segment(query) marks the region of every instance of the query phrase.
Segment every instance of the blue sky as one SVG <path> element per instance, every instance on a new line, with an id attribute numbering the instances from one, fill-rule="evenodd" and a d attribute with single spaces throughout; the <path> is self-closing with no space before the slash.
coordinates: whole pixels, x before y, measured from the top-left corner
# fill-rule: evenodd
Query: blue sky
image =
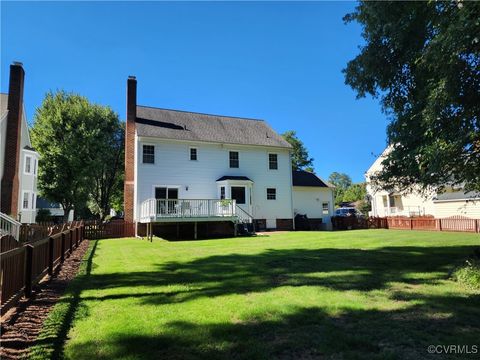
<path id="1" fill-rule="evenodd" d="M 45 93 L 50 90 L 63 89 L 84 95 L 94 102 L 110 106 L 125 119 L 125 86 L 128 75 L 136 75 L 138 82 L 138 104 L 226 115 L 264 119 L 278 132 L 294 129 L 310 151 L 317 174 L 326 178 L 333 171 L 346 172 L 356 181 L 363 181 L 363 174 L 385 146 L 386 117 L 381 111 L 378 101 L 371 98 L 356 100 L 354 91 L 344 84 L 343 68 L 358 52 L 362 41 L 358 24 L 344 24 L 341 18 L 355 7 L 353 2 L 258 3 L 250 2 L 197 3 L 167 2 L 132 3 L 126 2 L 73 2 L 34 3 L 1 1 L 1 92 L 8 91 L 8 65 L 15 60 L 23 62 L 26 73 L 25 98 L 28 120 L 33 121 L 35 110 L 41 103 Z"/>

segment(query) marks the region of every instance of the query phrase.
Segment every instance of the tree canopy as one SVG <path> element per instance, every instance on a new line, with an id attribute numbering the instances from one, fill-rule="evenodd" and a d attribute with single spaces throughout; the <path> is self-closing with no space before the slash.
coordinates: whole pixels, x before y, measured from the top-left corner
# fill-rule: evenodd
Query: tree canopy
<path id="1" fill-rule="evenodd" d="M 313 163 L 314 159 L 310 157 L 308 151 L 303 143 L 296 134 L 296 131 L 290 130 L 282 134 L 283 138 L 292 145 L 292 166 L 293 170 L 305 170 L 310 172 L 314 172 Z"/>
<path id="2" fill-rule="evenodd" d="M 344 71 L 346 83 L 356 90 L 359 98 L 369 95 L 380 99 L 383 109 L 391 119 L 387 132 L 388 141 L 392 150 L 386 154 L 382 170 L 370 180 L 388 190 L 408 191 L 414 185 L 423 190 L 434 188 L 441 190 L 444 186 L 460 184 L 471 190 L 480 190 L 480 2 L 452 1 L 408 2 L 377 2 L 361 1 L 354 12 L 345 16 L 345 22 L 357 21 L 362 27 L 365 43 L 356 57 L 348 63 Z"/>
<path id="3" fill-rule="evenodd" d="M 42 104 L 36 111 L 34 125 L 31 132 L 32 141 L 33 145 L 40 154 L 38 186 L 41 194 L 51 201 L 60 203 L 64 210 L 66 219 L 71 208 L 81 209 L 86 207 L 87 203 L 93 204 L 92 211 L 103 218 L 109 209 L 110 198 L 117 186 L 118 180 L 122 170 L 123 130 L 117 114 L 113 112 L 110 108 L 90 103 L 86 98 L 79 95 L 59 91 L 55 93 L 48 92 Z"/>

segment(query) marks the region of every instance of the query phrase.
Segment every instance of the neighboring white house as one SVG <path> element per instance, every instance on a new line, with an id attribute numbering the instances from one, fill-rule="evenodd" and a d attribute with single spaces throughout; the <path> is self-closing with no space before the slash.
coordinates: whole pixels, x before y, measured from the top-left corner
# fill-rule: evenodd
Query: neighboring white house
<path id="1" fill-rule="evenodd" d="M 63 222 L 64 212 L 64 211 L 61 205 L 57 203 L 51 202 L 39 196 L 37 199 L 37 211 L 40 210 L 48 210 L 53 221 Z M 73 221 L 74 215 L 74 210 L 70 210 L 69 214 L 68 219 L 69 222 Z"/>
<path id="2" fill-rule="evenodd" d="M 21 63 L 14 63 L 10 68 L 10 75 L 9 94 L 0 94 L 0 174 L 1 212 L 23 223 L 34 223 L 36 214 L 37 180 L 39 155 L 31 146 L 29 131 L 23 101 L 24 70 Z"/>
<path id="3" fill-rule="evenodd" d="M 295 215 L 299 214 L 307 216 L 311 222 L 321 221 L 322 228 L 330 230 L 332 229 L 331 219 L 334 209 L 334 187 L 321 179 L 315 174 L 305 171 L 293 171 L 293 202 Z"/>
<path id="4" fill-rule="evenodd" d="M 126 155 L 125 182 L 125 220 L 143 223 L 171 223 L 192 222 L 207 222 L 256 223 L 258 227 L 270 229 L 293 229 L 294 210 L 292 189 L 291 146 L 264 121 L 259 120 L 140 106 L 136 104 L 136 80 L 132 76 L 127 83 L 127 116 L 125 150 Z M 324 217 L 321 209 L 323 197 L 319 195 L 322 190 L 315 188 L 316 196 L 319 200 L 318 209 L 312 204 L 305 205 L 314 217 Z M 329 214 L 332 210 L 332 201 L 329 196 Z"/>
<path id="5" fill-rule="evenodd" d="M 381 163 L 389 150 L 388 147 L 376 160 L 368 170 L 365 175 L 367 184 L 367 192 L 371 200 L 372 209 L 369 215 L 382 217 L 389 216 L 433 216 L 437 218 L 443 218 L 455 216 L 462 216 L 472 218 L 480 218 L 480 194 L 472 192 L 465 192 L 460 188 L 455 188 L 447 187 L 442 193 L 432 192 L 426 195 L 422 195 L 414 190 L 408 194 L 404 194 L 399 192 L 389 192 L 379 189 L 374 189 L 370 182 L 370 177 L 382 168 Z"/>

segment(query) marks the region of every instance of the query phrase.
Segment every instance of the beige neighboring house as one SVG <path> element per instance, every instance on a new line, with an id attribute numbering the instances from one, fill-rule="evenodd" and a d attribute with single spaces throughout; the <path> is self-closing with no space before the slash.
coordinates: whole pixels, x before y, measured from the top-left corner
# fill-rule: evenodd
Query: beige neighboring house
<path id="1" fill-rule="evenodd" d="M 1 181 L 0 190 L 0 197 L 2 218 L 6 221 L 10 218 L 23 223 L 34 223 L 36 215 L 37 181 L 39 155 L 31 146 L 28 123 L 26 118 L 23 99 L 24 78 L 25 74 L 21 63 L 15 62 L 10 67 L 9 94 L 0 94 L 0 177 Z"/>
<path id="2" fill-rule="evenodd" d="M 389 192 L 379 189 L 374 189 L 370 182 L 371 176 L 383 168 L 381 163 L 390 149 L 388 147 L 376 160 L 368 170 L 365 175 L 367 184 L 367 192 L 371 200 L 372 209 L 369 214 L 371 216 L 381 217 L 392 216 L 405 216 L 409 217 L 418 216 L 433 216 L 437 218 L 446 218 L 456 216 L 480 219 L 480 193 L 470 192 L 464 192 L 461 187 L 447 187 L 444 192 L 438 193 L 433 191 L 429 194 L 423 195 L 414 190 L 408 194 L 404 194 L 399 192 Z"/>

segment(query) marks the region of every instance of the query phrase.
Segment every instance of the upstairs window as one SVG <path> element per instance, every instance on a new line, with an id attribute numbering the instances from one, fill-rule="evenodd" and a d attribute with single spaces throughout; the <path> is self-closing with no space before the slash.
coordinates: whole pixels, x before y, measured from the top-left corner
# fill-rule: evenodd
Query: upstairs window
<path id="1" fill-rule="evenodd" d="M 190 148 L 190 160 L 192 161 L 196 161 L 197 159 L 197 148 Z"/>
<path id="2" fill-rule="evenodd" d="M 267 200 L 276 200 L 276 188 L 267 188 Z"/>
<path id="3" fill-rule="evenodd" d="M 23 199 L 22 203 L 23 207 L 24 210 L 28 210 L 29 208 L 29 193 L 30 192 L 27 191 L 23 192 Z"/>
<path id="4" fill-rule="evenodd" d="M 230 168 L 239 168 L 239 153 L 234 151 L 230 151 L 229 154 L 229 158 Z"/>
<path id="5" fill-rule="evenodd" d="M 155 160 L 155 149 L 153 145 L 143 145 L 143 163 L 148 164 L 154 164 Z"/>
<path id="6" fill-rule="evenodd" d="M 27 174 L 31 174 L 32 172 L 32 157 L 27 155 L 26 157 L 25 155 L 25 167 L 24 172 Z"/>
<path id="7" fill-rule="evenodd" d="M 34 164 L 33 170 L 33 174 L 36 175 L 37 175 L 37 159 L 34 159 L 34 163 L 33 166 Z"/>
<path id="8" fill-rule="evenodd" d="M 272 170 L 277 170 L 278 168 L 278 155 L 276 154 L 269 154 L 269 169 Z"/>

